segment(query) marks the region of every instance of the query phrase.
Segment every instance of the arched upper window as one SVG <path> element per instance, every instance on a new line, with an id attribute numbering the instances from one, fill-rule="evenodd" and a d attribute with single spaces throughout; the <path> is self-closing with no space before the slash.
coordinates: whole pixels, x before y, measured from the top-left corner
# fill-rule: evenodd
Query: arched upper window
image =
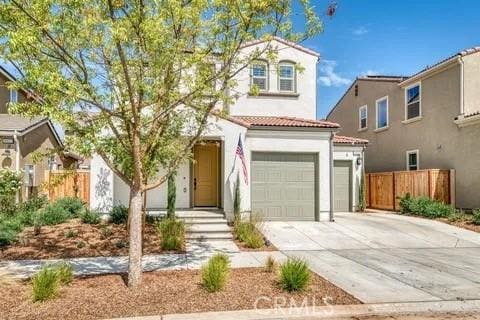
<path id="1" fill-rule="evenodd" d="M 252 63 L 251 68 L 251 86 L 255 85 L 261 91 L 268 91 L 268 72 L 269 74 L 268 66 L 269 68 L 267 61 L 257 60 Z"/>
<path id="2" fill-rule="evenodd" d="M 296 92 L 296 76 L 295 63 L 288 61 L 280 61 L 278 69 L 278 87 L 279 91 L 284 92 Z"/>

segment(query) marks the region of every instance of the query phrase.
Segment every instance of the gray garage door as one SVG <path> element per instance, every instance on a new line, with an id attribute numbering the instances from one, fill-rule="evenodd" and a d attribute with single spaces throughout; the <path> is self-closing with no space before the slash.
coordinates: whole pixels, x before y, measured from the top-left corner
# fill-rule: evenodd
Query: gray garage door
<path id="1" fill-rule="evenodd" d="M 252 184 L 251 188 L 252 208 L 252 213 L 259 213 L 263 216 L 265 220 L 315 220 L 315 209 L 316 155 L 312 154 L 288 153 L 266 153 L 254 152 L 252 155 Z"/>
<path id="2" fill-rule="evenodd" d="M 350 211 L 351 207 L 351 168 L 351 161 L 334 161 L 334 211 L 341 211 L 346 212 Z"/>

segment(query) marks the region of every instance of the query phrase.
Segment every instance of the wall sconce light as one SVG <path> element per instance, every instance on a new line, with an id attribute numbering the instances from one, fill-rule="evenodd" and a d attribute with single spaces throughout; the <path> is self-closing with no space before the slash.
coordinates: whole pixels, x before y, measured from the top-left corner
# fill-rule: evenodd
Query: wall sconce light
<path id="1" fill-rule="evenodd" d="M 357 166 L 361 166 L 362 164 L 362 158 L 358 157 L 356 161 Z"/>

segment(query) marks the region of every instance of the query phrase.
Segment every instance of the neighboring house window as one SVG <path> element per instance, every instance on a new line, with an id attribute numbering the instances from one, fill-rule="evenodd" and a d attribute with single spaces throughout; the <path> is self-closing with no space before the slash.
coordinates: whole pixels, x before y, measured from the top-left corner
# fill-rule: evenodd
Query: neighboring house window
<path id="1" fill-rule="evenodd" d="M 367 107 L 366 105 L 359 108 L 359 129 L 366 129 L 367 127 L 367 119 L 368 115 L 367 112 Z"/>
<path id="2" fill-rule="evenodd" d="M 407 151 L 407 170 L 412 171 L 418 170 L 419 168 L 419 151 L 417 150 L 413 150 L 411 151 Z"/>
<path id="3" fill-rule="evenodd" d="M 420 84 L 416 84 L 406 89 L 405 92 L 406 98 L 405 96 L 406 102 L 406 120 L 412 119 L 418 117 L 420 117 L 421 113 L 421 103 L 420 99 L 421 95 L 421 91 Z"/>
<path id="4" fill-rule="evenodd" d="M 376 101 L 376 117 L 377 129 L 385 128 L 388 127 L 388 97 L 384 97 Z"/>
<path id="5" fill-rule="evenodd" d="M 47 161 L 48 161 L 48 169 L 51 170 L 57 170 L 58 166 L 56 162 L 55 156 L 50 156 Z"/>
<path id="6" fill-rule="evenodd" d="M 18 102 L 18 91 L 16 90 L 10 90 L 10 101 L 11 103 L 15 103 Z"/>
<path id="7" fill-rule="evenodd" d="M 24 182 L 25 186 L 34 186 L 34 165 L 29 164 L 25 164 L 27 165 L 24 165 Z"/>
<path id="8" fill-rule="evenodd" d="M 260 91 L 267 91 L 268 89 L 268 67 L 267 63 L 263 62 L 255 62 L 252 64 L 251 71 L 251 75 L 252 83 L 250 84 L 257 86 Z"/>
<path id="9" fill-rule="evenodd" d="M 279 75 L 278 81 L 279 85 L 279 91 L 290 92 L 295 92 L 296 88 L 295 83 L 295 67 L 293 63 L 285 62 L 280 62 L 279 67 L 279 71 L 278 75 Z"/>

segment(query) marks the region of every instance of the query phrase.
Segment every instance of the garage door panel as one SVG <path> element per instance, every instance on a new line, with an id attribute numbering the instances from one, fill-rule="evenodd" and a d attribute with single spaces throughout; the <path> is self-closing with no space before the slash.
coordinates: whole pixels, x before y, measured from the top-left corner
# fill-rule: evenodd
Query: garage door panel
<path id="1" fill-rule="evenodd" d="M 266 220 L 315 220 L 315 189 L 316 155 L 312 154 L 284 153 L 260 153 L 254 152 L 252 155 L 252 212 L 257 212 L 262 214 Z"/>

